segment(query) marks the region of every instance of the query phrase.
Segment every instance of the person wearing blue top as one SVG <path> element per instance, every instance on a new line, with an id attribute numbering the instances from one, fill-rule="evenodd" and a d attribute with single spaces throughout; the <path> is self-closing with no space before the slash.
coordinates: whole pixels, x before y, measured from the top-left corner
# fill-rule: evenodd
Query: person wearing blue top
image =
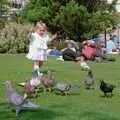
<path id="1" fill-rule="evenodd" d="M 106 52 L 108 53 L 115 52 L 116 51 L 116 47 L 114 42 L 110 39 L 110 40 L 107 41 L 106 46 Z"/>

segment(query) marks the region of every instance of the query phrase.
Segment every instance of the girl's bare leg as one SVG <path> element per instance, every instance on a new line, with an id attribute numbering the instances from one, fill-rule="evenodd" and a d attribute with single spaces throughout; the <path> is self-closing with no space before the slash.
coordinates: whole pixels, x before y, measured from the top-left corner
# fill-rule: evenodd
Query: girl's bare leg
<path id="1" fill-rule="evenodd" d="M 34 70 L 37 70 L 39 75 L 40 75 L 40 69 L 43 63 L 43 62 L 38 60 L 34 60 L 33 62 Z"/>
<path id="2" fill-rule="evenodd" d="M 43 65 L 43 61 L 39 61 L 39 67 L 41 68 Z"/>

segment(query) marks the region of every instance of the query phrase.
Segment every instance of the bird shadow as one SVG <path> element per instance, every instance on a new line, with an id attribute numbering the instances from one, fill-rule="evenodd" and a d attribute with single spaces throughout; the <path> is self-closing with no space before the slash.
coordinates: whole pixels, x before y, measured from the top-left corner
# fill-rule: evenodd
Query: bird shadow
<path id="1" fill-rule="evenodd" d="M 51 120 L 55 117 L 59 117 L 64 116 L 66 115 L 64 113 L 60 111 L 58 112 L 54 110 L 50 110 L 42 108 L 38 109 L 25 109 L 21 110 L 21 111 L 18 115 L 17 117 L 15 111 L 16 110 L 10 109 L 6 110 L 5 108 L 5 111 L 0 111 L 1 116 L 0 117 L 2 119 L 7 120 L 5 119 L 10 120 L 12 120 L 10 119 L 15 120 L 40 120 L 38 119 L 45 120 Z M 7 114 L 3 114 L 6 113 L 7 112 Z M 10 110 L 9 112 L 7 111 Z"/>
<path id="2" fill-rule="evenodd" d="M 0 106 L 6 106 L 6 102 L 2 102 L 1 101 Z"/>
<path id="3" fill-rule="evenodd" d="M 77 96 L 78 95 L 79 97 L 80 93 L 79 93 L 72 92 L 68 94 L 71 96 L 72 95 L 73 96 Z"/>
<path id="4" fill-rule="evenodd" d="M 26 108 L 22 109 L 18 115 L 17 117 L 15 111 L 15 110 L 12 106 L 5 102 L 0 102 L 0 105 L 2 109 L 0 109 L 0 119 L 3 120 L 1 119 L 6 120 L 40 120 L 38 119 L 45 120 L 50 120 L 54 118 L 54 117 L 58 117 L 65 116 L 65 113 L 64 113 L 60 111 L 59 112 L 54 110 L 50 108 L 49 109 L 40 107 L 41 108 L 35 109 L 28 109 Z"/>
<path id="5" fill-rule="evenodd" d="M 54 93 L 55 95 L 62 96 L 79 96 L 81 94 L 79 93 L 72 92 L 65 94 L 66 93 L 54 92 Z"/>
<path id="6" fill-rule="evenodd" d="M 43 120 L 49 120 L 54 118 L 55 117 L 65 116 L 65 114 L 64 113 L 59 111 L 59 112 L 51 110 L 41 108 L 41 109 L 34 110 L 32 109 L 28 111 L 28 110 L 25 111 L 24 109 L 21 113 L 21 115 L 22 115 L 26 113 L 27 112 L 28 113 L 29 111 L 30 116 L 27 117 L 28 120 L 33 120 L 34 117 L 34 120 L 37 120 L 41 118 Z"/>
<path id="7" fill-rule="evenodd" d="M 7 103 L 9 102 L 2 102 L 1 101 L 0 106 L 5 108 L 6 109 L 11 108 L 11 106 Z"/>
<path id="8" fill-rule="evenodd" d="M 111 98 L 115 95 L 111 94 L 113 95 L 102 95 L 99 97 L 104 98 Z"/>
<path id="9" fill-rule="evenodd" d="M 84 88 L 87 90 L 95 90 L 95 87 L 90 87 L 92 88 Z"/>

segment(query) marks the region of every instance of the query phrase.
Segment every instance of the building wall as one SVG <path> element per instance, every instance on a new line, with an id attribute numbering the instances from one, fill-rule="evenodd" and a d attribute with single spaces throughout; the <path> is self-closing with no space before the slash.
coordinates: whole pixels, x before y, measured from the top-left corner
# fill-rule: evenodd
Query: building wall
<path id="1" fill-rule="evenodd" d="M 1 10 L 0 11 L 0 18 L 4 18 L 11 19 L 11 17 L 13 14 L 18 12 L 23 9 L 26 3 L 30 1 L 28 0 L 7 0 L 10 2 L 9 7 L 6 5 L 6 9 L 3 10 L 5 11 Z"/>
<path id="2" fill-rule="evenodd" d="M 120 12 L 120 0 L 117 0 L 116 8 L 117 12 Z M 110 3 L 114 0 L 107 0 L 108 3 Z"/>
<path id="3" fill-rule="evenodd" d="M 29 0 L 8 0 L 10 1 L 12 6 L 10 7 L 17 8 L 18 5 L 18 9 L 19 9 L 23 8 L 28 1 Z"/>
<path id="4" fill-rule="evenodd" d="M 117 5 L 116 6 L 117 12 L 120 12 L 120 0 L 117 0 Z"/>

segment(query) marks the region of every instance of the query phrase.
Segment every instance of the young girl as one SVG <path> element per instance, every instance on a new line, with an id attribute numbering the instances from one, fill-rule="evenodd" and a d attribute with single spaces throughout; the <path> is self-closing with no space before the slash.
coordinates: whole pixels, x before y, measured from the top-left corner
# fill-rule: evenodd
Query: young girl
<path id="1" fill-rule="evenodd" d="M 46 27 L 45 23 L 39 22 L 37 22 L 36 27 L 36 28 L 35 32 L 32 33 L 30 38 L 29 51 L 26 57 L 31 60 L 33 61 L 34 69 L 35 70 L 37 70 L 39 75 L 40 75 L 40 71 L 39 71 L 43 64 L 43 63 L 47 58 L 47 48 L 48 48 L 47 46 L 48 42 L 49 42 L 55 39 L 57 36 L 56 34 L 54 35 L 50 38 L 46 33 Z"/>

